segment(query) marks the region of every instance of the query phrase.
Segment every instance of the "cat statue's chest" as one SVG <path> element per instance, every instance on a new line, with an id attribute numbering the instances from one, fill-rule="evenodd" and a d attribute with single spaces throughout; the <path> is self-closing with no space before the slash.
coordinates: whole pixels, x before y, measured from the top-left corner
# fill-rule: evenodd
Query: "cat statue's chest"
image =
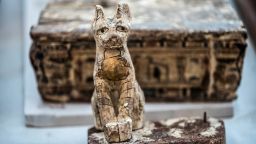
<path id="1" fill-rule="evenodd" d="M 125 58 L 120 55 L 122 54 L 113 54 L 113 52 L 106 52 L 105 55 L 106 57 L 101 61 L 100 66 L 101 64 L 101 69 L 99 71 L 100 76 L 105 79 L 107 79 L 113 81 L 117 81 L 121 80 L 126 79 L 129 74 L 129 70 L 130 66 L 128 62 Z"/>

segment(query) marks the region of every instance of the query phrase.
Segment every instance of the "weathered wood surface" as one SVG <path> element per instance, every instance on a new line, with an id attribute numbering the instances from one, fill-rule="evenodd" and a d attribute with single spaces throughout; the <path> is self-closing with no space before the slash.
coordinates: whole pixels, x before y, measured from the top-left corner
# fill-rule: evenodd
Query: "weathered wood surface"
<path id="1" fill-rule="evenodd" d="M 224 0 L 188 0 L 159 1 L 153 0 L 141 0 L 139 1 L 131 1 L 130 6 L 132 11 L 133 19 L 130 36 L 128 39 L 128 45 L 134 65 L 137 79 L 143 89 L 147 101 L 230 101 L 236 98 L 236 91 L 240 83 L 247 36 L 241 22 L 228 2 Z M 95 44 L 90 27 L 94 14 L 94 4 L 79 1 L 50 3 L 42 13 L 38 25 L 31 28 L 31 36 L 34 42 L 31 48 L 30 56 L 35 72 L 41 96 L 47 101 L 61 102 L 76 101 L 84 101 L 89 102 L 94 89 L 93 84 L 93 69 L 95 58 Z M 114 8 L 111 4 L 105 11 L 109 16 Z"/>

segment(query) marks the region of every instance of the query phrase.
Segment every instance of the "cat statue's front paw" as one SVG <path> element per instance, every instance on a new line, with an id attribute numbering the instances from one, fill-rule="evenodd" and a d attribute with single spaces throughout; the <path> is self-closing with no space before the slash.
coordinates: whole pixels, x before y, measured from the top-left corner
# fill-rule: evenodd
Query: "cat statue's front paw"
<path id="1" fill-rule="evenodd" d="M 103 129 L 105 137 L 108 142 L 120 142 L 119 130 L 118 123 L 117 121 L 112 121 L 114 122 L 110 122 L 105 125 Z"/>
<path id="2" fill-rule="evenodd" d="M 121 117 L 120 119 L 119 117 L 117 121 L 110 122 L 105 125 L 103 130 L 107 141 L 111 143 L 117 142 L 121 142 L 130 140 L 132 137 L 132 119 L 129 117 L 124 117 L 126 118 Z"/>
<path id="3" fill-rule="evenodd" d="M 132 119 L 129 117 L 120 117 L 122 118 L 118 118 L 119 133 L 120 135 L 120 141 L 127 141 L 131 139 L 132 137 Z"/>

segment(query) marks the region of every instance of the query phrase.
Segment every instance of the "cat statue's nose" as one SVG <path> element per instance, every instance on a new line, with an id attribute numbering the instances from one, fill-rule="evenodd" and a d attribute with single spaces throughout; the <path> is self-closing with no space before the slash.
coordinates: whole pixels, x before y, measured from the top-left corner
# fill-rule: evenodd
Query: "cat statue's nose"
<path id="1" fill-rule="evenodd" d="M 122 45 L 122 41 L 120 37 L 116 35 L 113 35 L 108 39 L 107 43 L 110 47 L 114 48 L 119 47 Z"/>
<path id="2" fill-rule="evenodd" d="M 114 35 L 115 36 L 113 36 L 109 39 L 114 43 L 116 43 L 118 41 L 118 37 Z"/>

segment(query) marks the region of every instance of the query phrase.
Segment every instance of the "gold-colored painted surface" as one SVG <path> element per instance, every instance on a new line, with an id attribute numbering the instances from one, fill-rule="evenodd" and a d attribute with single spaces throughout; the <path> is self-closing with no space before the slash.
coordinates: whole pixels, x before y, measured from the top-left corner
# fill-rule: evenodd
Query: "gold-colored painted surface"
<path id="1" fill-rule="evenodd" d="M 126 79 L 129 74 L 128 66 L 129 68 L 129 66 L 126 60 L 121 57 L 114 57 L 110 58 L 103 60 L 102 64 L 101 75 L 109 80 L 116 81 Z"/>

